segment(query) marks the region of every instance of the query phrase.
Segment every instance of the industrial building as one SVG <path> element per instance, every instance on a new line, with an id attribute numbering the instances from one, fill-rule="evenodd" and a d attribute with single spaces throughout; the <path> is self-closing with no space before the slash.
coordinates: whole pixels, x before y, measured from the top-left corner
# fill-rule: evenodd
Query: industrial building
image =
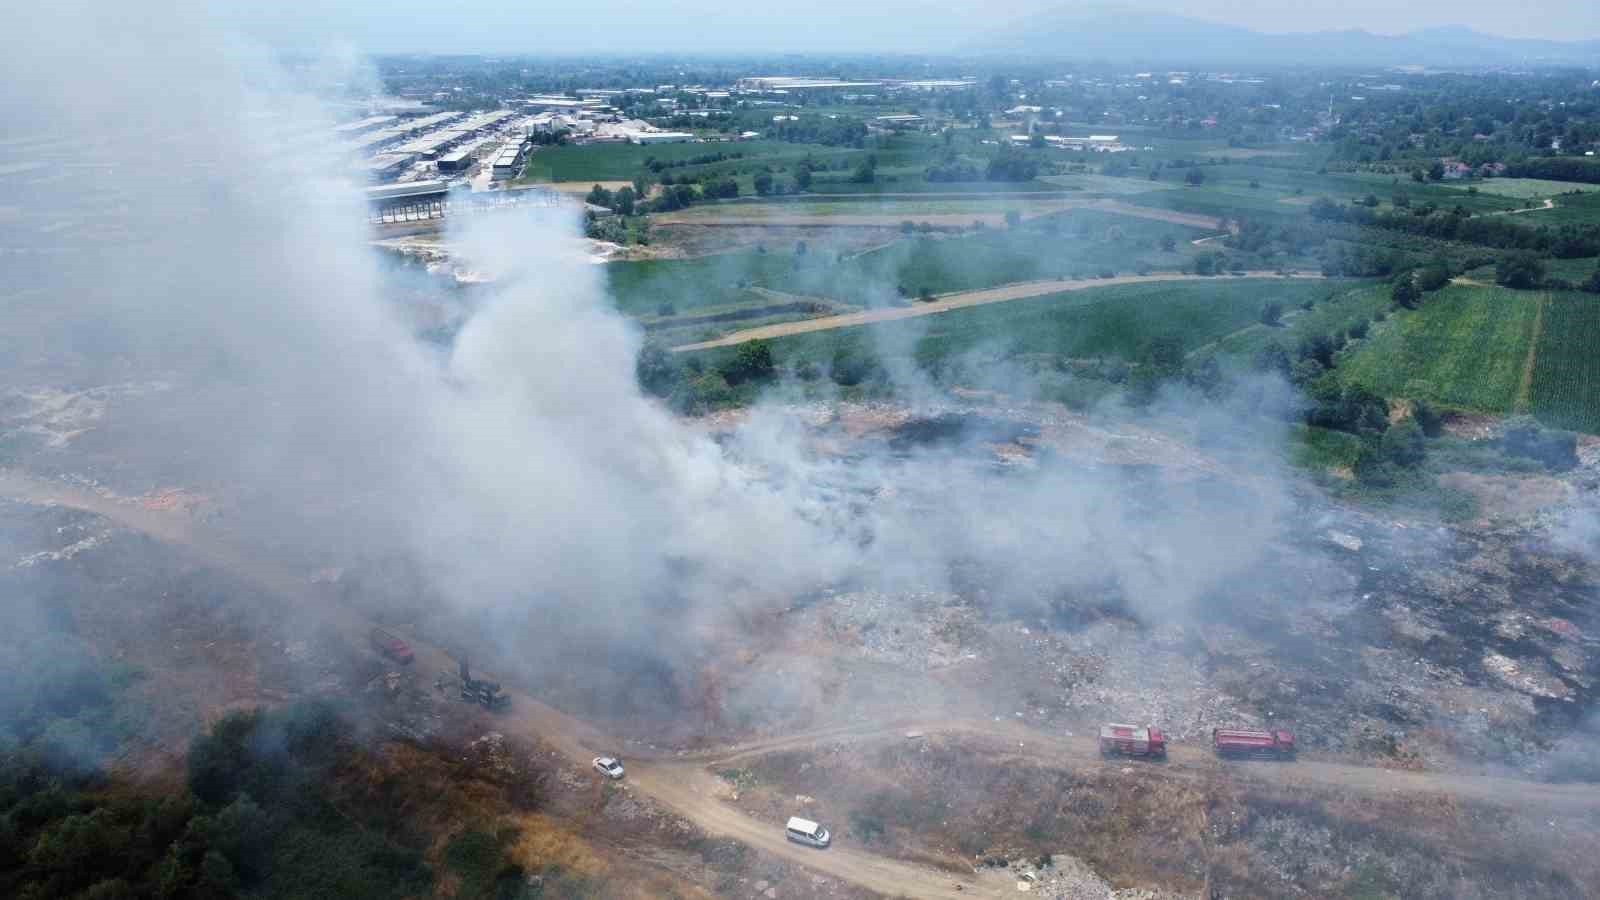
<path id="1" fill-rule="evenodd" d="M 358 120 L 344 123 L 334 127 L 335 134 L 341 136 L 353 136 L 382 127 L 388 126 L 397 121 L 398 117 L 394 115 L 375 115 Z"/>
<path id="2" fill-rule="evenodd" d="M 396 222 L 438 218 L 444 215 L 450 187 L 443 181 L 419 181 L 405 184 L 372 187 L 367 189 L 371 220 L 375 222 Z"/>
<path id="3" fill-rule="evenodd" d="M 439 157 L 436 164 L 437 171 L 442 174 L 451 174 L 465 171 L 470 168 L 475 161 L 475 154 L 490 139 L 480 139 L 461 146 Z"/>
<path id="4" fill-rule="evenodd" d="M 527 148 L 526 144 L 520 143 L 502 149 L 495 156 L 492 165 L 492 179 L 497 180 L 510 180 L 516 178 L 521 172 L 523 162 Z"/>

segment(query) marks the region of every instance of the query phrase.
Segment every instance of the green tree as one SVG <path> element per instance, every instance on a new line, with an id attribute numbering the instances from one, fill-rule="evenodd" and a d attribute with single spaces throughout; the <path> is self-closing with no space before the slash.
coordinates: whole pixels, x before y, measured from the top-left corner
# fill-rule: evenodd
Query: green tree
<path id="1" fill-rule="evenodd" d="M 1600 294 L 1600 263 L 1597 263 L 1596 267 L 1582 283 L 1580 287 L 1587 292 Z"/>
<path id="2" fill-rule="evenodd" d="M 614 193 L 614 209 L 619 215 L 626 216 L 634 215 L 635 209 L 636 193 L 632 187 L 624 186 Z"/>
<path id="3" fill-rule="evenodd" d="M 1140 361 L 1154 370 L 1162 377 L 1172 377 L 1182 370 L 1185 355 L 1182 339 L 1176 336 L 1168 335 L 1154 338 L 1148 341 L 1141 350 Z"/>
<path id="4" fill-rule="evenodd" d="M 670 352 L 658 342 L 648 339 L 640 348 L 636 361 L 636 377 L 639 384 L 645 391 L 660 396 L 668 396 L 679 379 L 679 372 Z"/>
<path id="5" fill-rule="evenodd" d="M 1427 172 L 1428 179 L 1437 182 L 1443 179 L 1445 172 L 1442 162 L 1437 160 L 1432 163 Z"/>
<path id="6" fill-rule="evenodd" d="M 1544 264 L 1537 255 L 1529 251 L 1511 251 L 1501 256 L 1496 265 L 1495 282 L 1500 285 L 1513 288 L 1528 289 L 1536 287 L 1544 280 Z"/>
<path id="7" fill-rule="evenodd" d="M 730 386 L 750 381 L 763 379 L 772 375 L 775 369 L 770 342 L 763 339 L 757 339 L 740 344 L 733 357 L 722 365 L 719 370 Z"/>
<path id="8" fill-rule="evenodd" d="M 1405 273 L 1394 281 L 1391 291 L 1391 299 L 1395 306 L 1409 309 L 1413 309 L 1417 307 L 1420 296 L 1410 273 Z"/>
<path id="9" fill-rule="evenodd" d="M 807 191 L 811 188 L 813 177 L 813 172 L 811 164 L 807 161 L 802 161 L 795 173 L 796 186 L 801 191 Z"/>
<path id="10" fill-rule="evenodd" d="M 1185 176 L 1185 182 L 1191 186 L 1198 186 L 1203 184 L 1206 179 L 1204 172 L 1198 167 L 1191 167 Z"/>
<path id="11" fill-rule="evenodd" d="M 763 197 L 768 196 L 772 193 L 773 181 L 772 175 L 764 171 L 756 174 L 753 179 L 753 186 L 756 194 Z"/>
<path id="12" fill-rule="evenodd" d="M 1412 402 L 1412 410 L 1411 417 L 1427 437 L 1438 437 L 1442 431 L 1442 416 L 1429 404 L 1425 400 L 1417 399 Z"/>
<path id="13" fill-rule="evenodd" d="M 1385 430 L 1381 442 L 1383 455 L 1386 460 L 1404 468 L 1414 468 L 1422 463 L 1426 456 L 1426 444 L 1423 430 L 1414 419 L 1409 418 Z"/>
<path id="14" fill-rule="evenodd" d="M 1281 321 L 1283 312 L 1283 308 L 1282 304 L 1276 301 L 1270 301 L 1262 306 L 1259 318 L 1262 324 L 1270 326 L 1277 326 Z"/>

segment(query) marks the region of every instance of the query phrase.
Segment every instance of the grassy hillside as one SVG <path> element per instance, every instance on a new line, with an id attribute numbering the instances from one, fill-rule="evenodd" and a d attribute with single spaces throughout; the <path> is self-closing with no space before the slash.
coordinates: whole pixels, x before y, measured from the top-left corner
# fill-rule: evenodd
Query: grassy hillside
<path id="1" fill-rule="evenodd" d="M 1418 397 L 1464 408 L 1498 412 L 1511 410 L 1516 402 L 1529 356 L 1541 294 L 1483 286 L 1451 285 L 1429 297 L 1420 309 L 1396 314 L 1373 328 L 1370 337 L 1339 364 L 1343 375 L 1385 396 Z"/>

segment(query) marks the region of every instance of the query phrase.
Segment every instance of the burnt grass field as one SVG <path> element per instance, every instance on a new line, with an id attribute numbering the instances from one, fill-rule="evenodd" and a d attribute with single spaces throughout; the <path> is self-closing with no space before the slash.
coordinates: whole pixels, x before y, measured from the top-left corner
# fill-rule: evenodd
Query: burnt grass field
<path id="1" fill-rule="evenodd" d="M 1544 815 L 1522 815 L 1436 796 L 1373 798 L 1302 786 L 1291 789 L 1242 778 L 1218 779 L 1171 772 L 1158 765 L 1116 762 L 1084 768 L 1055 766 L 1006 749 L 1004 742 L 934 737 L 869 747 L 839 746 L 815 751 L 774 753 L 721 773 L 738 787 L 738 806 L 756 816 L 802 813 L 830 824 L 841 841 L 956 871 L 978 867 L 1037 868 L 1042 857 L 1064 852 L 1083 860 L 1113 887 L 1155 889 L 1179 896 L 1225 898 L 1258 896 L 1471 898 L 1592 896 L 1600 866 L 1589 851 L 1596 823 Z"/>

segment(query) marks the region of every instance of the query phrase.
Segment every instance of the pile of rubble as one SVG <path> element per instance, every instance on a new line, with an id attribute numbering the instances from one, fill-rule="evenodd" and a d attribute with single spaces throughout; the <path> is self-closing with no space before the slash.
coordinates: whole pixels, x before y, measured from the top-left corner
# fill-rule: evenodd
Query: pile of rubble
<path id="1" fill-rule="evenodd" d="M 977 659 L 985 635 L 976 609 L 960 603 L 955 595 L 939 592 L 919 592 L 888 594 L 870 591 L 826 595 L 826 599 L 807 611 L 824 640 L 854 648 L 867 659 L 919 671 L 943 668 L 959 662 Z"/>
<path id="2" fill-rule="evenodd" d="M 979 880 L 992 891 L 1003 890 L 1006 883 L 1013 883 L 1016 892 L 1047 900 L 1175 900 L 1178 895 L 1143 888 L 1115 889 L 1082 860 L 1069 855 L 1058 854 L 1050 857 L 1047 867 L 1018 861 L 1002 867 L 989 867 L 978 870 Z"/>

